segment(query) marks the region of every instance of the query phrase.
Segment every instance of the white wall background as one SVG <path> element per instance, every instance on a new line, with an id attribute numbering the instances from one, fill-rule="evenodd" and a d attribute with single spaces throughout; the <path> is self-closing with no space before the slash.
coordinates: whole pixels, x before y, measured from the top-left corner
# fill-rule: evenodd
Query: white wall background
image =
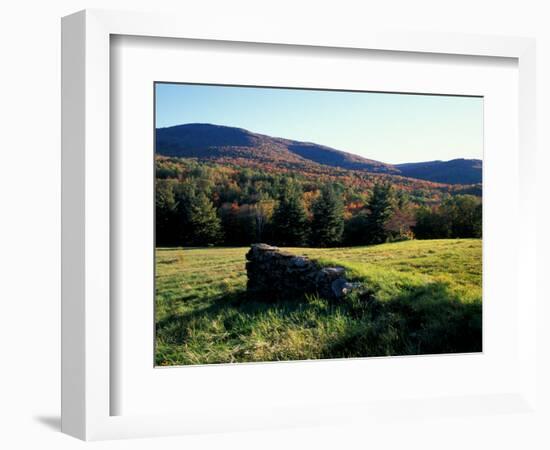
<path id="1" fill-rule="evenodd" d="M 427 0 L 309 2 L 296 0 L 258 1 L 81 0 L 12 0 L 0 6 L 0 150 L 1 154 L 0 181 L 1 214 L 0 219 L 0 339 L 2 354 L 0 376 L 0 449 L 47 448 L 70 449 L 91 445 L 103 449 L 133 448 L 140 449 L 164 447 L 264 449 L 287 448 L 444 448 L 451 449 L 478 448 L 525 449 L 550 448 L 549 437 L 543 431 L 550 422 L 549 416 L 537 422 L 528 417 L 504 416 L 434 420 L 429 435 L 414 421 L 404 421 L 402 426 L 347 428 L 283 430 L 279 432 L 261 432 L 86 444 L 59 433 L 60 277 L 60 17 L 83 8 L 128 9 L 146 11 L 165 10 L 194 15 L 208 26 L 212 17 L 222 15 L 237 25 L 248 20 L 270 20 L 281 25 L 281 31 L 290 26 L 307 27 L 308 21 L 326 25 L 327 33 L 337 33 L 340 27 L 363 29 L 384 26 L 400 29 L 531 36 L 538 39 L 538 87 L 539 167 L 547 171 L 550 164 L 550 13 L 544 0 L 462 0 L 458 2 Z M 539 273 L 543 279 L 549 267 L 542 255 L 550 251 L 547 226 L 549 195 L 545 173 L 539 175 L 540 234 Z M 550 379 L 549 361 L 550 333 L 543 328 L 540 332 L 543 344 L 539 349 L 542 376 Z M 548 316 L 549 308 L 543 304 L 540 313 Z M 541 289 L 540 300 L 550 297 Z M 546 387 L 541 393 L 550 403 Z"/>

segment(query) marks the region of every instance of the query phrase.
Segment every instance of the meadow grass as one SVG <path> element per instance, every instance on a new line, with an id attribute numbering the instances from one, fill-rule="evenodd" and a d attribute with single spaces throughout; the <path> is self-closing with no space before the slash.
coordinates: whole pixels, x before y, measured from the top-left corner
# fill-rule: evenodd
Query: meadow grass
<path id="1" fill-rule="evenodd" d="M 173 365 L 400 355 L 481 351 L 481 239 L 457 239 L 453 240 L 421 240 L 362 247 L 322 249 L 306 248 L 287 248 L 289 252 L 309 256 L 324 265 L 344 265 L 348 279 L 362 282 L 365 287 L 362 293 L 355 293 L 339 301 L 331 301 L 315 296 L 264 301 L 247 296 L 246 289 L 245 255 L 249 248 L 158 248 L 156 254 L 156 364 Z"/>

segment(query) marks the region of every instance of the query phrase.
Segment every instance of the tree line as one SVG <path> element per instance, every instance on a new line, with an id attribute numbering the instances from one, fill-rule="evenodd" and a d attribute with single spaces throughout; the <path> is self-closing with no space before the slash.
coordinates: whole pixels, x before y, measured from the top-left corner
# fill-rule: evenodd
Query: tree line
<path id="1" fill-rule="evenodd" d="M 155 208 L 156 220 L 156 246 L 248 245 L 257 241 L 282 246 L 305 246 L 324 247 L 366 245 L 416 238 L 420 239 L 481 237 L 481 198 L 471 195 L 447 195 L 439 204 L 420 204 L 412 200 L 406 191 L 397 189 L 388 181 L 375 181 L 359 200 L 345 184 L 326 179 L 304 180 L 292 174 L 264 174 L 247 168 L 235 171 L 222 167 L 194 165 L 180 177 L 170 177 L 157 171 Z"/>

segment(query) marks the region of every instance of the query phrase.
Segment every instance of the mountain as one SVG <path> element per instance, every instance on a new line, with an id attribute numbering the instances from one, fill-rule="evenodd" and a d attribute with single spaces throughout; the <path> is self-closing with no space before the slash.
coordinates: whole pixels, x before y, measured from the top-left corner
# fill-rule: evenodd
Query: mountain
<path id="1" fill-rule="evenodd" d="M 304 142 L 269 136 L 251 132 L 245 129 L 211 124 L 192 123 L 156 129 L 156 154 L 168 157 L 195 158 L 205 160 L 268 168 L 278 167 L 287 169 L 312 171 L 322 173 L 327 171 L 327 166 L 341 169 L 399 176 L 449 184 L 472 184 L 481 182 L 481 160 L 459 159 L 445 162 L 439 161 L 393 165 L 369 159 L 330 147 L 309 142 Z"/>
<path id="2" fill-rule="evenodd" d="M 398 164 L 394 166 L 400 171 L 400 174 L 406 177 L 421 179 L 448 184 L 476 184 L 482 182 L 482 161 L 477 159 L 456 159 L 448 161 L 434 161 L 413 163 Z"/>
<path id="3" fill-rule="evenodd" d="M 380 173 L 396 173 L 400 172 L 391 165 L 368 159 L 339 150 L 318 144 L 273 137 L 255 133 L 239 128 L 207 124 L 186 124 L 165 128 L 157 128 L 156 133 L 156 154 L 173 157 L 191 157 L 210 160 L 225 159 L 248 159 L 266 163 L 301 166 L 302 165 L 317 164 L 353 170 L 361 170 Z"/>

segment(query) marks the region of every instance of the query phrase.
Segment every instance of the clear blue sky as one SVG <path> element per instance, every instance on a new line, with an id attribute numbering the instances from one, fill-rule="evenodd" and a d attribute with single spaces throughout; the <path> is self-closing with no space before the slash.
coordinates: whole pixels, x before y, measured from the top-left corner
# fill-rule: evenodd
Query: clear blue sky
<path id="1" fill-rule="evenodd" d="M 156 84 L 156 128 L 188 123 L 209 123 L 244 128 L 250 131 L 267 135 L 317 143 L 384 162 L 395 163 L 462 158 L 482 158 L 483 146 L 483 98 L 328 91 L 172 84 Z"/>

